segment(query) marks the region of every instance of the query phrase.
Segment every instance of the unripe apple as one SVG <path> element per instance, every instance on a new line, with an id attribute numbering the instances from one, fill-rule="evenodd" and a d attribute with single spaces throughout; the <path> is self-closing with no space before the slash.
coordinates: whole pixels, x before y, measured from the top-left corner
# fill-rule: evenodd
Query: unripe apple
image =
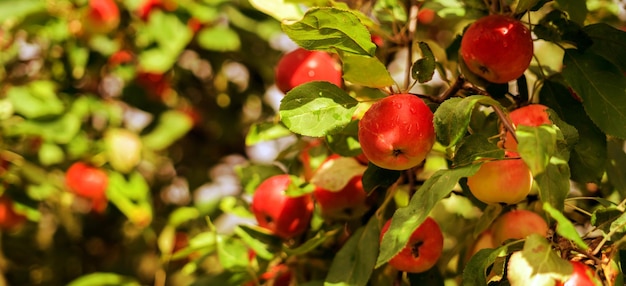
<path id="1" fill-rule="evenodd" d="M 90 0 L 89 4 L 84 20 L 86 30 L 95 33 L 107 33 L 118 27 L 120 20 L 120 14 L 119 9 L 114 0 Z"/>
<path id="2" fill-rule="evenodd" d="M 499 246 L 509 239 L 523 239 L 532 234 L 538 234 L 542 236 L 546 236 L 549 228 L 545 220 L 541 216 L 534 212 L 527 210 L 520 209 L 510 211 L 503 214 L 494 221 L 491 228 L 493 232 L 493 238 L 495 246 Z"/>
<path id="3" fill-rule="evenodd" d="M 106 131 L 104 137 L 105 151 L 109 164 L 116 170 L 123 173 L 128 173 L 133 170 L 139 163 L 141 159 L 142 148 L 142 144 L 141 140 L 137 134 L 129 130 L 120 128 L 113 128 Z"/>
<path id="4" fill-rule="evenodd" d="M 405 247 L 395 256 L 388 262 L 390 266 L 400 271 L 414 273 L 419 273 L 427 271 L 435 265 L 441 256 L 443 249 L 443 234 L 437 222 L 428 216 L 425 221 L 412 233 Z M 380 241 L 388 230 L 392 220 L 388 220 L 381 230 Z"/>
<path id="5" fill-rule="evenodd" d="M 275 79 L 277 87 L 284 93 L 286 93 L 296 86 L 313 81 L 327 81 L 341 87 L 342 85 L 342 69 L 338 62 L 327 53 L 320 51 L 312 51 L 301 48 L 297 48 L 283 56 L 277 64 L 275 72 Z"/>
<path id="6" fill-rule="evenodd" d="M 572 276 L 564 282 L 560 281 L 557 281 L 556 286 L 594 286 L 603 285 L 600 279 L 596 273 L 588 266 L 581 262 L 577 261 L 570 261 L 574 269 Z"/>
<path id="7" fill-rule="evenodd" d="M 25 223 L 27 219 L 24 215 L 16 212 L 13 206 L 13 202 L 11 198 L 3 194 L 0 198 L 0 229 L 5 230 L 13 230 L 17 228 Z"/>
<path id="8" fill-rule="evenodd" d="M 520 202 L 526 198 L 532 188 L 533 178 L 530 170 L 526 164 L 522 159 L 507 159 L 491 161 L 483 163 L 475 174 L 467 178 L 467 184 L 472 194 L 479 200 L 488 204 L 498 203 L 515 204 Z"/>
<path id="9" fill-rule="evenodd" d="M 525 126 L 536 127 L 540 126 L 544 124 L 552 124 L 547 111 L 549 109 L 547 106 L 540 104 L 531 104 L 515 109 L 509 113 L 509 117 L 514 127 L 520 126 L 521 125 Z M 507 131 L 505 136 L 504 147 L 508 152 L 517 152 L 517 143 L 514 139 L 511 133 Z"/>
<path id="10" fill-rule="evenodd" d="M 287 173 L 270 177 L 265 180 L 257 187 L 252 199 L 251 210 L 260 226 L 267 229 L 283 239 L 289 239 L 304 233 L 308 227 L 313 213 L 314 205 L 312 198 L 309 194 L 298 196 L 288 196 L 285 192 L 288 188 L 291 182 L 291 177 Z"/>
<path id="11" fill-rule="evenodd" d="M 432 112 L 422 99 L 412 94 L 393 94 L 382 99 L 372 105 L 365 113 L 359 122 L 358 137 L 363 153 L 370 162 L 381 168 L 393 170 L 405 170 L 416 166 L 423 162 L 426 156 L 433 147 L 435 140 L 435 135 Z"/>
<path id="12" fill-rule="evenodd" d="M 479 235 L 473 243 L 468 254 L 467 260 L 479 251 L 483 249 L 495 248 L 496 246 L 494 242 L 493 235 L 493 233 L 491 229 L 487 229 L 482 232 Z"/>
<path id="13" fill-rule="evenodd" d="M 503 15 L 490 15 L 479 19 L 470 25 L 464 34 L 461 41 L 460 52 L 462 58 L 470 71 L 493 83 L 506 83 L 520 77 L 529 66 L 533 55 L 533 43 L 530 30 L 523 24 L 519 21 L 511 17 Z"/>
<path id="14" fill-rule="evenodd" d="M 101 169 L 82 162 L 76 162 L 70 166 L 66 172 L 65 177 L 66 184 L 70 191 L 79 196 L 87 199 L 92 202 L 92 208 L 99 213 L 105 210 L 107 201 L 106 194 L 106 190 L 108 186 L 108 177 L 105 171 Z"/>

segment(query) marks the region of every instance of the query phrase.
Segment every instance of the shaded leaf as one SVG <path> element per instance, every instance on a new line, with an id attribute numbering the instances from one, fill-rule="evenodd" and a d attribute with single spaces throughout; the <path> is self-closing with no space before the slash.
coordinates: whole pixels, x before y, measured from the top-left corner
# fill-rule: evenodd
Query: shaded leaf
<path id="1" fill-rule="evenodd" d="M 224 52 L 231 51 L 238 51 L 241 45 L 241 41 L 237 32 L 233 30 L 228 27 L 222 26 L 213 26 L 204 28 L 198 32 L 197 37 L 198 44 L 204 49 L 212 51 Z"/>
<path id="2" fill-rule="evenodd" d="M 358 155 L 362 153 L 361 147 L 358 138 L 358 120 L 351 121 L 340 131 L 327 136 L 326 135 L 326 140 L 329 148 L 332 152 L 346 157 L 353 157 Z"/>
<path id="3" fill-rule="evenodd" d="M 434 74 L 436 67 L 436 61 L 434 55 L 431 50 L 427 43 L 423 42 L 418 43 L 422 54 L 422 58 L 418 59 L 412 66 L 411 71 L 412 78 L 416 80 L 420 83 L 425 83 L 431 80 Z"/>
<path id="4" fill-rule="evenodd" d="M 246 146 L 250 146 L 262 142 L 269 141 L 287 136 L 293 134 L 284 125 L 270 122 L 264 122 L 262 123 L 255 123 L 251 125 L 246 135 L 245 142 Z"/>
<path id="5" fill-rule="evenodd" d="M 619 67 L 622 71 L 626 71 L 626 32 L 604 23 L 598 23 L 584 26 L 583 29 L 593 41 L 593 43 L 587 51 L 600 55 L 614 64 Z"/>
<path id="6" fill-rule="evenodd" d="M 389 72 L 384 65 L 378 58 L 367 55 L 355 55 L 355 54 L 340 52 L 343 68 L 343 78 L 347 81 L 359 85 L 376 88 L 379 88 L 391 86 L 395 83 Z"/>
<path id="7" fill-rule="evenodd" d="M 544 201 L 543 208 L 557 223 L 556 232 L 561 236 L 574 242 L 580 249 L 585 250 L 589 249 L 589 247 L 582 239 L 578 233 L 576 229 L 572 223 L 563 213 L 558 210 L 554 208 L 548 203 Z"/>
<path id="8" fill-rule="evenodd" d="M 435 129 L 437 136 L 437 141 L 446 146 L 452 146 L 458 143 L 467 132 L 472 113 L 477 104 L 501 106 L 498 102 L 489 97 L 480 95 L 473 95 L 463 98 L 452 98 L 445 101 L 440 105 L 434 113 L 434 119 Z"/>
<path id="9" fill-rule="evenodd" d="M 371 163 L 369 163 L 367 168 L 364 173 L 362 178 L 364 191 L 365 190 L 368 194 L 378 188 L 387 189 L 397 181 L 400 177 L 402 171 L 390 170 L 381 168 Z"/>

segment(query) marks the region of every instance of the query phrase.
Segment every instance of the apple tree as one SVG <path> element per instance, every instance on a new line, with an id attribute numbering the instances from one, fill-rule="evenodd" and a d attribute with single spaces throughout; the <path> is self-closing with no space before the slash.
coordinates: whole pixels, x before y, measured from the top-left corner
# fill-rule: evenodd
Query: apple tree
<path id="1" fill-rule="evenodd" d="M 620 1 L 603 0 L 394 0 L 367 1 L 259 0 L 240 1 L 148 0 L 0 0 L 0 226 L 2 237 L 2 284 L 17 285 L 623 285 L 626 178 L 626 8 Z"/>

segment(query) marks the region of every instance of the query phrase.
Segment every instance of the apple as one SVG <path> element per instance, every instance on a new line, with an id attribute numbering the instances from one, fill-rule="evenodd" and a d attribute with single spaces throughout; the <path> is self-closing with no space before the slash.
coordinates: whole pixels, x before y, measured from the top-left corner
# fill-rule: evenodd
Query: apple
<path id="1" fill-rule="evenodd" d="M 493 231 L 491 229 L 487 229 L 482 232 L 481 232 L 472 245 L 472 247 L 470 253 L 472 255 L 483 249 L 495 248 L 496 246 L 494 243 Z"/>
<path id="2" fill-rule="evenodd" d="M 405 170 L 416 166 L 423 162 L 426 156 L 433 147 L 435 140 L 435 134 L 433 120 L 433 113 L 423 100 L 412 94 L 403 93 L 388 96 L 376 102 L 363 114 L 358 127 L 358 137 L 364 156 L 372 163 L 381 168 L 393 170 Z"/>
<path id="3" fill-rule="evenodd" d="M 108 186 L 108 177 L 105 171 L 101 169 L 82 162 L 76 162 L 67 169 L 65 176 L 65 182 L 70 191 L 79 196 L 87 199 L 92 202 L 92 208 L 97 212 L 102 212 L 106 207 L 106 190 Z"/>
<path id="4" fill-rule="evenodd" d="M 323 140 L 319 139 L 315 139 L 306 143 L 306 144 L 298 155 L 297 157 L 301 164 L 302 162 L 303 174 L 305 180 L 309 181 L 313 176 L 316 170 L 321 164 L 327 160 L 328 154 L 326 146 L 323 145 Z"/>
<path id="5" fill-rule="evenodd" d="M 529 66 L 533 55 L 533 42 L 530 30 L 523 24 L 519 21 L 511 17 L 504 15 L 497 15 L 495 14 L 483 17 L 472 23 L 464 33 L 461 41 L 460 52 L 462 58 L 470 71 L 482 77 L 486 80 L 493 83 L 506 83 L 520 77 Z"/>
<path id="6" fill-rule="evenodd" d="M 152 11 L 156 9 L 163 9 L 168 11 L 172 11 L 176 10 L 177 6 L 177 2 L 172 0 L 143 0 L 139 5 L 137 11 L 138 16 L 143 20 L 146 21 L 148 20 Z"/>
<path id="7" fill-rule="evenodd" d="M 301 48 L 297 48 L 283 56 L 277 64 L 275 72 L 275 79 L 277 87 L 284 93 L 301 84 L 313 81 L 326 81 L 334 84 L 340 87 L 342 86 L 342 70 L 340 64 L 332 57 L 328 53 L 321 51 L 312 51 Z"/>
<path id="8" fill-rule="evenodd" d="M 367 201 L 367 194 L 363 188 L 362 179 L 362 175 L 353 176 L 345 187 L 338 191 L 331 191 L 317 186 L 313 194 L 315 200 L 320 208 L 322 216 L 337 219 L 348 219 L 357 218 L 363 215 L 369 208 Z"/>
<path id="9" fill-rule="evenodd" d="M 243 285 L 245 286 L 264 285 L 283 286 L 287 286 L 292 285 L 293 276 L 292 271 L 286 264 L 282 263 L 269 267 L 271 268 L 257 277 L 258 283 L 255 283 L 255 281 L 249 281 Z"/>
<path id="10" fill-rule="evenodd" d="M 418 23 L 426 25 L 431 24 L 434 20 L 436 16 L 436 12 L 433 10 L 428 8 L 424 8 L 419 10 L 417 17 L 418 17 Z"/>
<path id="11" fill-rule="evenodd" d="M 538 234 L 546 237 L 549 228 L 546 222 L 541 216 L 534 212 L 522 209 L 512 210 L 503 214 L 494 221 L 491 227 L 493 234 L 493 239 L 494 245 L 499 246 L 509 239 L 523 239 L 532 234 Z"/>
<path id="12" fill-rule="evenodd" d="M 15 230 L 26 222 L 27 218 L 22 214 L 16 212 L 13 206 L 13 202 L 11 198 L 6 195 L 2 195 L 0 198 L 0 229 L 5 230 Z"/>
<path id="13" fill-rule="evenodd" d="M 88 31 L 95 33 L 107 33 L 115 29 L 119 25 L 120 19 L 120 12 L 118 7 L 114 0 L 90 0 L 86 14 L 84 17 L 85 27 Z"/>
<path id="14" fill-rule="evenodd" d="M 514 159 L 506 159 L 490 161 L 483 163 L 475 174 L 467 178 L 467 184 L 471 193 L 479 200 L 488 204 L 498 203 L 515 204 L 524 200 L 531 190 L 533 181 L 533 177 L 530 170 L 524 161 L 518 157 Z"/>
<path id="15" fill-rule="evenodd" d="M 135 79 L 136 83 L 146 91 L 150 97 L 163 101 L 167 101 L 169 93 L 168 92 L 171 88 L 170 83 L 168 79 L 164 74 L 151 72 L 147 72 L 139 71 Z"/>
<path id="16" fill-rule="evenodd" d="M 603 285 L 600 279 L 596 273 L 588 266 L 581 262 L 577 261 L 570 261 L 574 269 L 572 275 L 565 282 L 557 281 L 556 286 L 592 286 Z"/>
<path id="17" fill-rule="evenodd" d="M 130 51 L 124 50 L 119 50 L 114 53 L 110 56 L 108 60 L 108 64 L 112 67 L 114 67 L 132 62 L 134 58 L 134 56 Z"/>
<path id="18" fill-rule="evenodd" d="M 142 142 L 139 135 L 127 129 L 121 128 L 109 128 L 104 135 L 104 140 L 105 154 L 111 167 L 116 170 L 123 173 L 128 173 L 134 170 L 141 160 L 142 146 Z"/>
<path id="19" fill-rule="evenodd" d="M 285 191 L 287 190 L 291 182 L 291 176 L 286 174 L 272 176 L 264 180 L 256 189 L 252 198 L 251 209 L 260 227 L 266 228 L 277 236 L 285 239 L 289 239 L 302 234 L 307 230 L 313 213 L 314 204 L 310 194 L 298 196 L 288 196 Z"/>
<path id="20" fill-rule="evenodd" d="M 414 273 L 419 273 L 424 272 L 430 269 L 435 265 L 442 254 L 443 248 L 443 234 L 437 222 L 428 216 L 425 221 L 412 233 L 406 246 L 395 256 L 388 262 L 390 266 L 400 271 Z M 385 224 L 381 230 L 380 241 L 388 230 L 391 223 L 391 218 Z"/>
<path id="21" fill-rule="evenodd" d="M 550 119 L 547 106 L 540 104 L 531 104 L 515 109 L 509 113 L 509 117 L 513 126 L 516 127 L 521 125 L 525 126 L 536 127 L 540 126 L 544 124 L 552 124 L 552 121 Z M 504 147 L 507 152 L 515 153 L 517 150 L 517 143 L 514 139 L 511 133 L 507 131 L 505 136 Z"/>

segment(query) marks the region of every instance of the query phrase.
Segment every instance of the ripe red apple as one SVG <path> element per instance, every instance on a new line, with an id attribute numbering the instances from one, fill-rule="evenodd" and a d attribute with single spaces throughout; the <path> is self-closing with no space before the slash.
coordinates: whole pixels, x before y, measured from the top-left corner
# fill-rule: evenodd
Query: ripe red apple
<path id="1" fill-rule="evenodd" d="M 65 177 L 66 184 L 71 192 L 81 197 L 88 199 L 92 202 L 92 208 L 97 212 L 102 212 L 106 207 L 106 190 L 108 186 L 108 177 L 105 171 L 101 169 L 82 162 L 76 162 L 70 166 L 66 172 Z"/>
<path id="2" fill-rule="evenodd" d="M 577 261 L 570 261 L 574 269 L 571 277 L 564 282 L 560 281 L 557 281 L 556 286 L 592 286 L 603 285 L 600 279 L 596 273 L 588 266 L 581 262 Z"/>
<path id="3" fill-rule="evenodd" d="M 498 203 L 515 204 L 524 200 L 531 190 L 533 181 L 533 177 L 526 163 L 521 159 L 507 159 L 491 161 L 483 163 L 475 174 L 467 178 L 467 184 L 472 194 L 479 200 L 488 204 Z"/>
<path id="4" fill-rule="evenodd" d="M 283 56 L 277 64 L 275 72 L 275 79 L 277 87 L 284 93 L 301 84 L 313 81 L 327 81 L 341 87 L 342 85 L 342 69 L 338 62 L 327 53 L 320 51 L 312 51 L 301 48 L 297 48 Z"/>
<path id="5" fill-rule="evenodd" d="M 369 161 L 381 168 L 393 170 L 405 170 L 417 166 L 423 161 L 434 145 L 435 135 L 432 112 L 422 99 L 412 94 L 393 94 L 382 99 L 372 105 L 365 113 L 359 122 L 358 138 L 363 152 Z"/>
<path id="6" fill-rule="evenodd" d="M 13 230 L 17 228 L 25 223 L 27 219 L 24 215 L 16 212 L 13 206 L 13 202 L 11 198 L 3 194 L 0 198 L 0 229 L 5 230 Z"/>
<path id="7" fill-rule="evenodd" d="M 120 12 L 118 7 L 114 0 L 90 0 L 86 15 L 84 16 L 85 30 L 96 33 L 106 33 L 111 31 L 119 26 L 120 18 Z"/>
<path id="8" fill-rule="evenodd" d="M 437 222 L 429 216 L 411 235 L 407 244 L 401 251 L 388 262 L 390 266 L 400 271 L 406 272 L 417 273 L 424 272 L 433 267 L 441 256 L 443 249 L 443 235 Z M 380 242 L 389 228 L 392 220 L 388 220 L 381 230 Z"/>
<path id="9" fill-rule="evenodd" d="M 426 25 L 431 24 L 434 20 L 436 16 L 436 12 L 434 10 L 427 8 L 422 8 L 424 9 L 420 9 L 418 13 L 418 21 L 420 24 L 424 24 Z"/>
<path id="10" fill-rule="evenodd" d="M 313 213 L 314 205 L 312 198 L 309 194 L 295 197 L 288 196 L 285 192 L 288 188 L 291 182 L 291 177 L 287 173 L 270 177 L 265 180 L 257 187 L 252 199 L 251 210 L 260 226 L 269 230 L 278 236 L 284 239 L 289 239 L 304 233 L 308 227 Z"/>
<path id="11" fill-rule="evenodd" d="M 499 246 L 509 239 L 523 239 L 532 234 L 538 234 L 546 237 L 549 228 L 545 220 L 541 216 L 534 212 L 527 210 L 520 209 L 510 211 L 503 214 L 494 221 L 491 227 L 493 234 L 494 245 Z"/>
<path id="12" fill-rule="evenodd" d="M 320 208 L 322 216 L 337 219 L 348 219 L 357 218 L 363 215 L 369 208 L 367 201 L 367 194 L 363 188 L 362 179 L 362 175 L 357 175 L 352 178 L 344 188 L 338 191 L 333 191 L 317 187 L 314 192 L 313 195 Z"/>
<path id="13" fill-rule="evenodd" d="M 140 4 L 137 10 L 137 13 L 140 18 L 145 21 L 149 19 L 151 12 L 156 9 L 163 9 L 167 11 L 172 11 L 176 10 L 177 6 L 177 2 L 172 0 L 144 0 Z"/>
<path id="14" fill-rule="evenodd" d="M 540 126 L 544 124 L 552 124 L 547 111 L 548 107 L 544 105 L 540 104 L 531 104 L 515 109 L 509 113 L 509 117 L 514 127 L 521 126 L 519 125 L 535 127 Z M 514 140 L 512 135 L 507 131 L 505 136 L 504 147 L 506 151 L 515 153 L 517 150 L 517 142 Z"/>
<path id="15" fill-rule="evenodd" d="M 460 49 L 460 53 L 469 70 L 474 73 L 493 83 L 506 83 L 520 77 L 529 66 L 533 55 L 533 43 L 530 30 L 526 26 L 516 19 L 503 15 L 490 15 L 479 19 L 470 25 L 462 37 Z"/>

